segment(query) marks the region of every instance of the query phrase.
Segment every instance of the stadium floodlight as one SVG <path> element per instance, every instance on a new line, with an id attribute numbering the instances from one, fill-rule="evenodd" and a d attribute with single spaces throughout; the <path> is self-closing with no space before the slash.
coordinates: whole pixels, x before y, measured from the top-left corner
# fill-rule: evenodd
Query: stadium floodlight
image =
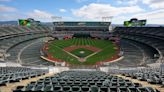
<path id="1" fill-rule="evenodd" d="M 62 21 L 62 17 L 60 16 L 51 16 L 52 20 L 55 21 Z"/>
<path id="2" fill-rule="evenodd" d="M 102 16 L 102 21 L 107 22 L 111 22 L 113 17 L 114 16 L 104 16 L 103 18 Z"/>
<path id="3" fill-rule="evenodd" d="M 112 23 L 113 16 L 106 16 L 102 17 L 102 22 L 111 22 Z M 111 24 L 110 26 L 109 24 L 109 31 L 112 32 L 112 28 L 113 29 Z"/>

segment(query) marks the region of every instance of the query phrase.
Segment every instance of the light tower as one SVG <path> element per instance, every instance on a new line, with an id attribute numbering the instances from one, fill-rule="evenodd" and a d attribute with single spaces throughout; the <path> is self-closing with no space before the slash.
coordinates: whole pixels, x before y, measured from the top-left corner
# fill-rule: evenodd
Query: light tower
<path id="1" fill-rule="evenodd" d="M 106 16 L 102 17 L 102 22 L 111 22 L 112 23 L 113 16 Z M 109 32 L 112 32 L 112 28 L 113 30 L 111 23 L 109 26 Z"/>
<path id="2" fill-rule="evenodd" d="M 52 17 L 52 21 L 57 22 L 58 22 L 62 21 L 62 17 L 60 16 L 52 16 L 51 19 Z"/>
<path id="3" fill-rule="evenodd" d="M 62 22 L 62 17 L 60 16 L 53 16 L 51 17 L 53 22 L 58 22 L 56 23 L 60 22 L 58 23 Z M 52 30 L 55 30 L 55 27 L 53 27 Z M 57 25 L 55 24 L 54 24 L 55 26 Z"/>
<path id="4" fill-rule="evenodd" d="M 113 16 L 103 16 L 102 19 L 103 22 L 112 22 L 112 20 Z"/>

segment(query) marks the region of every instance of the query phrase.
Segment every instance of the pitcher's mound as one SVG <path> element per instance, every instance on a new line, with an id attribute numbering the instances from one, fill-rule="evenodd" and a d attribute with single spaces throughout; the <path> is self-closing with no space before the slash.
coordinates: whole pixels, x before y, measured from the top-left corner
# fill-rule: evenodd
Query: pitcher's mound
<path id="1" fill-rule="evenodd" d="M 85 52 L 84 51 L 80 51 L 80 54 L 84 54 Z"/>

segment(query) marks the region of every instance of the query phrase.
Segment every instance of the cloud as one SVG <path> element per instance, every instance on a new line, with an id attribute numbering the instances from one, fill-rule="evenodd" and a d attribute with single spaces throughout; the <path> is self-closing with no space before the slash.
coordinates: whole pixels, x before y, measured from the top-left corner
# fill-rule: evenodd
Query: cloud
<path id="1" fill-rule="evenodd" d="M 115 24 L 123 24 L 123 22 L 131 19 L 131 17 L 123 16 L 116 16 L 118 17 L 114 17 L 112 20 L 112 23 Z"/>
<path id="2" fill-rule="evenodd" d="M 17 9 L 13 7 L 2 5 L 0 5 L 0 12 L 13 12 L 17 11 Z"/>
<path id="3" fill-rule="evenodd" d="M 0 0 L 0 2 L 8 2 L 13 0 Z"/>
<path id="4" fill-rule="evenodd" d="M 54 15 L 48 12 L 36 9 L 35 10 L 28 12 L 24 13 L 18 12 L 10 13 L 12 12 L 8 13 L 2 13 L 0 16 L 0 21 L 7 21 L 21 19 L 33 18 L 33 19 L 45 22 L 52 22 L 53 21 L 52 16 Z"/>
<path id="5" fill-rule="evenodd" d="M 149 12 L 142 13 L 134 15 L 133 17 L 136 17 L 142 19 L 150 19 L 148 20 L 157 19 L 164 18 L 164 9 L 160 9 L 162 10 L 157 10 Z"/>
<path id="6" fill-rule="evenodd" d="M 141 0 L 117 0 L 118 5 L 119 4 L 123 4 L 128 5 L 126 4 L 131 5 L 135 5 Z"/>
<path id="7" fill-rule="evenodd" d="M 27 15 L 28 17 L 33 18 L 37 20 L 46 21 L 51 21 L 51 19 L 53 15 L 54 14 L 48 13 L 48 12 L 36 9 L 31 12 L 28 12 Z"/>
<path id="8" fill-rule="evenodd" d="M 11 13 L 13 14 L 1 14 L 0 17 L 0 21 L 9 21 L 13 20 L 22 19 L 23 17 L 23 19 L 28 17 L 26 15 L 14 13 L 15 14 Z"/>
<path id="9" fill-rule="evenodd" d="M 68 11 L 65 9 L 59 9 L 59 11 L 63 13 Z"/>
<path id="10" fill-rule="evenodd" d="M 90 0 L 74 0 L 79 3 L 85 2 Z"/>
<path id="11" fill-rule="evenodd" d="M 164 2 L 163 0 L 143 0 L 143 3 L 148 4 L 159 3 Z"/>
<path id="12" fill-rule="evenodd" d="M 128 5 L 137 5 L 138 3 L 142 3 L 148 5 L 148 7 L 152 8 L 153 9 L 159 9 L 164 8 L 164 0 L 117 0 L 118 5 L 119 4 Z"/>
<path id="13" fill-rule="evenodd" d="M 23 19 L 32 18 L 36 20 L 43 21 L 54 21 L 50 18 L 52 18 L 53 14 L 49 13 L 48 12 L 36 9 L 34 10 L 29 12 L 23 13 L 18 12 L 12 13 L 4 13 L 0 15 L 0 19 L 1 21 L 4 20 L 4 21 L 7 20 L 12 20 Z"/>
<path id="14" fill-rule="evenodd" d="M 164 19 L 163 18 L 161 19 L 157 19 L 151 20 L 147 20 L 147 24 L 162 24 L 163 26 L 164 22 Z"/>
<path id="15" fill-rule="evenodd" d="M 154 9 L 160 9 L 164 8 L 164 0 L 143 0 L 142 2 L 145 4 L 150 5 L 148 6 Z"/>
<path id="16" fill-rule="evenodd" d="M 118 16 L 122 14 L 130 14 L 137 13 L 145 11 L 138 6 L 121 7 L 114 7 L 109 4 L 104 4 L 92 3 L 88 5 L 86 5 L 78 9 L 73 9 L 72 11 L 73 15 L 84 18 L 91 19 L 95 19 L 100 18 L 106 16 Z"/>
<path id="17" fill-rule="evenodd" d="M 161 10 L 158 10 L 147 12 L 134 15 L 132 16 L 139 19 L 147 19 L 148 20 L 148 24 L 164 24 L 164 9 L 159 9 Z"/>

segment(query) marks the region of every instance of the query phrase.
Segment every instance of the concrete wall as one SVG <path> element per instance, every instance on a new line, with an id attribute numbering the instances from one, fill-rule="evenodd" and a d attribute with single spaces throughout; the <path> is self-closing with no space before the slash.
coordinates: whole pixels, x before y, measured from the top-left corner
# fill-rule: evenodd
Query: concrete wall
<path id="1" fill-rule="evenodd" d="M 49 67 L 49 73 L 59 73 L 63 71 L 68 71 L 70 69 L 67 67 Z"/>

